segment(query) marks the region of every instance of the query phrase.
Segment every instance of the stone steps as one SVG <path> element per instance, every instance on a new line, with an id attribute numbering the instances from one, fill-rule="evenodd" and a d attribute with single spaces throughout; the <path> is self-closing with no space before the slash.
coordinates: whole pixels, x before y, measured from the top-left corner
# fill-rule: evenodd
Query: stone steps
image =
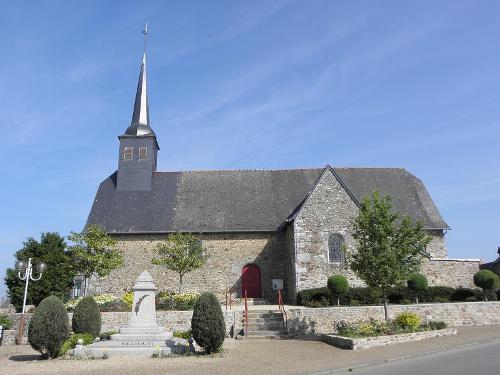
<path id="1" fill-rule="evenodd" d="M 279 311 L 273 310 L 253 310 L 248 312 L 247 327 L 247 338 L 280 338 L 287 335 L 283 314 Z"/>

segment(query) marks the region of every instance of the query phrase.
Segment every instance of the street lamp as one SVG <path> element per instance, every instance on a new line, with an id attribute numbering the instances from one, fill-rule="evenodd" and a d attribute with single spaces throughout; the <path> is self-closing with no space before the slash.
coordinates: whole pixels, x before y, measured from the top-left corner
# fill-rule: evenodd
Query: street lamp
<path id="1" fill-rule="evenodd" d="M 38 277 L 33 277 L 33 265 L 30 257 L 27 264 L 21 261 L 16 262 L 15 267 L 18 272 L 18 278 L 23 281 L 26 280 L 25 287 L 22 313 L 25 313 L 27 294 L 29 282 L 30 280 L 37 281 L 41 279 L 43 273 L 47 268 L 46 264 L 42 262 L 38 264 L 36 268 L 38 273 L 39 273 Z M 24 275 L 21 274 L 24 272 Z"/>
<path id="2" fill-rule="evenodd" d="M 33 277 L 33 265 L 30 257 L 27 264 L 19 260 L 15 264 L 15 268 L 18 272 L 18 278 L 21 280 L 26 281 L 24 295 L 22 312 L 21 319 L 19 326 L 19 330 L 17 340 L 17 344 L 20 344 L 22 339 L 24 328 L 24 316 L 26 308 L 26 303 L 29 281 L 37 281 L 41 279 L 43 272 L 47 269 L 47 265 L 43 262 L 38 264 L 36 267 L 38 273 L 38 277 Z"/>

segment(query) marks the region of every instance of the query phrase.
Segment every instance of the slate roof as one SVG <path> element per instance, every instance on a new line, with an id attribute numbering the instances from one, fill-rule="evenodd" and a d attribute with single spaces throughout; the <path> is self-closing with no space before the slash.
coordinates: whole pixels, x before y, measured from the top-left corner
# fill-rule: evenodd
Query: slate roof
<path id="1" fill-rule="evenodd" d="M 87 224 L 100 224 L 110 233 L 165 233 L 177 231 L 198 232 L 218 232 L 275 231 L 280 229 L 305 200 L 325 168 L 308 169 L 270 170 L 232 170 L 165 172 L 154 172 L 152 190 L 148 192 L 132 192 L 116 191 L 116 172 L 101 183 L 97 193 L 88 219 Z M 394 208 L 416 220 L 421 220 L 426 228 L 439 229 L 448 228 L 421 181 L 413 175 L 401 168 L 332 168 L 336 173 L 358 202 L 375 189 L 382 194 L 392 196 Z"/>

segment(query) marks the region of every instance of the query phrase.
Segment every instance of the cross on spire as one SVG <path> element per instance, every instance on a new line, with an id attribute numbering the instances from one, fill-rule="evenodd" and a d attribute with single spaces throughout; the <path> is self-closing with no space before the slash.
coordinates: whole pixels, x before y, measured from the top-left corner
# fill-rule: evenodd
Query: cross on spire
<path id="1" fill-rule="evenodd" d="M 145 55 L 147 45 L 148 29 L 148 22 L 146 22 L 144 30 L 142 32 L 144 35 L 144 53 Z"/>

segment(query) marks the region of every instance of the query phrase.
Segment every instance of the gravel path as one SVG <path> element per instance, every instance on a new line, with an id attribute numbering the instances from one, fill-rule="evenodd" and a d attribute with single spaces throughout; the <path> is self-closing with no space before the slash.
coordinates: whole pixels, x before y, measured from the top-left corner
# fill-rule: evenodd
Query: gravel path
<path id="1" fill-rule="evenodd" d="M 0 374 L 34 374 L 38 375 L 49 374 L 69 374 L 73 375 L 95 373 L 103 373 L 107 375 L 140 374 L 205 374 L 304 374 L 319 373 L 337 368 L 343 368 L 369 362 L 374 362 L 453 347 L 478 341 L 500 338 L 500 326 L 486 326 L 482 327 L 461 327 L 457 336 L 444 337 L 406 344 L 402 344 L 385 348 L 375 348 L 356 352 L 338 349 L 317 341 L 291 340 L 236 340 L 230 339 L 225 342 L 225 353 L 212 356 L 174 357 L 166 358 L 114 357 L 104 360 L 65 360 L 59 359 L 44 361 L 38 359 L 38 355 L 28 346 L 12 346 L 0 347 Z"/>

